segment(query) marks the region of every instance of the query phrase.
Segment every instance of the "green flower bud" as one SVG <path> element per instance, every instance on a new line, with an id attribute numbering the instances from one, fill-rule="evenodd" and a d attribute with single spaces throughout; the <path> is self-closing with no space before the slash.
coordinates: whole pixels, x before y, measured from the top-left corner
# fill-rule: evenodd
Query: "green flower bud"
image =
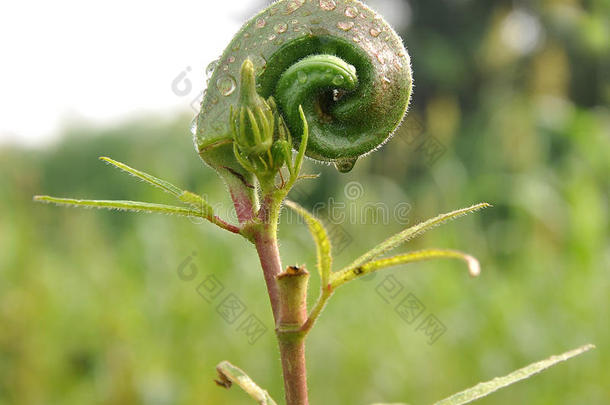
<path id="1" fill-rule="evenodd" d="M 239 102 L 236 108 L 231 107 L 230 117 L 233 139 L 236 144 L 237 148 L 242 155 L 249 158 L 264 155 L 271 147 L 273 142 L 274 128 L 274 117 L 271 108 L 264 99 L 257 93 L 256 89 L 254 67 L 250 60 L 246 59 L 242 65 L 240 76 L 241 76 L 240 87 Z"/>

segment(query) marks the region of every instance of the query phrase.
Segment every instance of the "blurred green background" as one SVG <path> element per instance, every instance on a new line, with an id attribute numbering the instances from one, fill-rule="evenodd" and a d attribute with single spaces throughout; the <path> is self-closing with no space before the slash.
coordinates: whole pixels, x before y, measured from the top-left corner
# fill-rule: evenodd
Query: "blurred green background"
<path id="1" fill-rule="evenodd" d="M 391 213 L 405 205 L 409 223 L 485 200 L 495 207 L 442 226 L 401 248 L 443 247 L 467 250 L 480 259 L 483 273 L 478 279 L 469 279 L 462 262 L 432 262 L 394 269 L 346 286 L 334 296 L 308 340 L 309 379 L 312 404 L 367 404 L 379 401 L 425 404 L 547 356 L 590 342 L 599 347 L 594 351 L 485 399 L 479 404 L 610 404 L 610 230 L 609 221 L 610 161 L 610 4 L 605 1 L 548 0 L 535 2 L 475 1 L 410 2 L 411 22 L 402 33 L 412 57 L 416 87 L 409 115 L 393 140 L 346 175 L 308 161 L 305 171 L 322 173 L 320 179 L 298 185 L 291 197 L 309 208 L 331 199 L 362 212 L 362 205 L 383 202 Z M 226 359 L 241 367 L 278 399 L 282 397 L 279 361 L 263 279 L 254 250 L 247 242 L 208 225 L 174 217 L 59 208 L 31 202 L 33 194 L 171 202 L 165 195 L 101 163 L 97 156 L 109 156 L 188 188 L 228 207 L 224 186 L 194 153 L 189 130 L 191 112 L 170 119 L 151 116 L 106 128 L 72 125 L 55 144 L 40 150 L 2 146 L 0 154 L 0 404 L 250 404 L 250 400 L 238 390 L 225 391 L 214 386 L 215 364 Z M 403 228 L 404 224 L 369 216 L 330 227 L 337 248 L 336 269 L 383 238 Z M 315 262 L 313 244 L 304 226 L 284 218 L 280 233 L 284 264 L 304 263 L 312 270 Z M 226 294 L 233 293 L 268 329 L 254 344 L 216 311 Z M 378 292 L 389 274 L 404 287 L 400 298 L 411 292 L 426 308 L 415 322 L 407 324 Z M 222 295 L 209 303 L 196 291 L 200 283 L 212 274 L 226 287 Z M 430 313 L 444 325 L 444 333 L 433 343 L 416 325 Z M 189 258 L 197 273 L 191 281 L 180 279 L 177 268 Z M 352 199 L 343 187 L 355 180 L 359 199 Z M 316 298 L 316 276 L 312 276 L 311 297 Z"/>

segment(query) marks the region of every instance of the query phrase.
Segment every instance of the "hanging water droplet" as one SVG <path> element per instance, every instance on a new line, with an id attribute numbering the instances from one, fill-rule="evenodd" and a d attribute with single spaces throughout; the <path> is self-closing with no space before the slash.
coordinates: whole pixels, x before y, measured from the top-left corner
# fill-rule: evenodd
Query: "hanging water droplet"
<path id="1" fill-rule="evenodd" d="M 335 75 L 333 79 L 332 78 L 332 83 L 337 86 L 339 86 L 343 84 L 345 80 L 345 79 L 343 76 L 339 75 Z"/>
<path id="2" fill-rule="evenodd" d="M 287 24 L 283 23 L 279 23 L 274 26 L 274 28 L 275 32 L 279 34 L 286 32 L 287 28 L 288 28 Z"/>
<path id="3" fill-rule="evenodd" d="M 256 28 L 264 28 L 266 24 L 266 20 L 263 18 L 258 18 L 255 23 Z"/>
<path id="4" fill-rule="evenodd" d="M 352 18 L 356 18 L 358 14 L 358 10 L 355 6 L 351 6 L 346 8 L 344 13 L 347 17 Z"/>
<path id="5" fill-rule="evenodd" d="M 337 170 L 342 173 L 346 173 L 351 171 L 355 165 L 356 162 L 358 158 L 356 157 L 354 158 L 346 158 L 340 159 L 335 161 L 334 164 Z"/>
<path id="6" fill-rule="evenodd" d="M 354 22 L 350 21 L 341 21 L 337 23 L 337 27 L 342 30 L 344 31 L 348 31 L 354 27 Z"/>
<path id="7" fill-rule="evenodd" d="M 302 84 L 307 82 L 307 75 L 306 73 L 302 71 L 298 71 L 297 73 L 297 77 L 298 81 Z"/>
<path id="8" fill-rule="evenodd" d="M 305 0 L 291 0 L 286 7 L 286 11 L 284 12 L 288 15 L 291 14 L 302 6 L 305 2 Z"/>
<path id="9" fill-rule="evenodd" d="M 327 11 L 331 11 L 335 9 L 336 7 L 336 2 L 333 0 L 320 0 L 319 3 L 320 8 Z"/>
<path id="10" fill-rule="evenodd" d="M 206 77 L 209 79 L 212 75 L 217 66 L 218 66 L 219 61 L 218 59 L 211 62 L 210 62 L 206 68 Z"/>
<path id="11" fill-rule="evenodd" d="M 371 28 L 369 32 L 371 36 L 376 37 L 378 37 L 379 36 L 381 31 L 375 28 Z"/>

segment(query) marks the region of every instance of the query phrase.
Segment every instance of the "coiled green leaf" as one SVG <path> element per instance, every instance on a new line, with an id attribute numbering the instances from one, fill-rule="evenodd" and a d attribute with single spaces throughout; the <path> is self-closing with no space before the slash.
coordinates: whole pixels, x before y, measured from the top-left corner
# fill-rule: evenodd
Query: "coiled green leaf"
<path id="1" fill-rule="evenodd" d="M 225 167 L 245 175 L 239 165 L 226 162 L 233 161 L 229 120 L 230 106 L 237 103 L 237 91 L 240 66 L 248 58 L 253 61 L 257 76 L 257 90 L 262 97 L 274 96 L 297 147 L 302 133 L 302 122 L 297 108 L 302 105 L 310 130 L 307 155 L 313 159 L 334 162 L 340 171 L 350 171 L 358 157 L 375 150 L 389 138 L 404 116 L 410 99 L 412 80 L 409 57 L 400 38 L 380 16 L 359 1 L 351 0 L 282 0 L 273 4 L 249 20 L 236 35 L 223 53 L 210 79 L 197 120 L 195 138 L 201 157 L 214 168 Z"/>

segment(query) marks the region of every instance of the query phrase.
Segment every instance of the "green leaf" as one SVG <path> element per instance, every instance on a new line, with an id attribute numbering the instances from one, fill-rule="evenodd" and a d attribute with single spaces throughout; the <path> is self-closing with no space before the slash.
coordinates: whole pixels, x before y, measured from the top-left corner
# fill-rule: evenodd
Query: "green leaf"
<path id="1" fill-rule="evenodd" d="M 480 266 L 478 261 L 473 257 L 467 254 L 453 250 L 427 249 L 394 256 L 369 262 L 359 266 L 353 267 L 349 267 L 339 272 L 333 273 L 331 277 L 331 288 L 334 289 L 354 279 L 388 267 L 415 262 L 443 258 L 448 258 L 464 260 L 468 264 L 470 276 L 478 276 L 480 272 Z"/>
<path id="2" fill-rule="evenodd" d="M 108 157 L 100 157 L 100 159 L 134 176 L 139 178 L 148 183 L 168 193 L 173 195 L 183 202 L 190 205 L 199 210 L 207 217 L 213 216 L 213 209 L 209 203 L 205 199 L 198 195 L 189 191 L 183 190 L 169 182 L 156 177 L 131 167 L 121 162 L 116 161 Z"/>
<path id="3" fill-rule="evenodd" d="M 215 380 L 217 384 L 228 389 L 233 383 L 237 384 L 241 388 L 260 405 L 277 405 L 266 390 L 259 387 L 244 371 L 228 362 L 229 361 L 222 361 L 216 368 L 219 376 L 219 380 Z"/>
<path id="4" fill-rule="evenodd" d="M 426 221 L 406 229 L 399 233 L 387 239 L 375 247 L 358 258 L 345 268 L 355 268 L 393 249 L 403 243 L 425 232 L 426 231 L 447 221 L 473 212 L 486 207 L 492 207 L 487 203 L 480 203 L 469 207 L 439 215 Z"/>
<path id="5" fill-rule="evenodd" d="M 42 202 L 53 203 L 60 205 L 106 209 L 112 209 L 137 212 L 158 213 L 171 214 L 183 216 L 191 216 L 202 217 L 203 215 L 200 211 L 182 207 L 178 207 L 161 204 L 142 202 L 115 200 L 84 200 L 64 198 L 59 198 L 48 196 L 35 196 L 33 200 Z"/>
<path id="6" fill-rule="evenodd" d="M 588 344 L 578 348 L 529 365 L 503 377 L 499 377 L 487 382 L 480 383 L 475 386 L 453 395 L 434 404 L 435 405 L 460 405 L 472 402 L 498 390 L 524 379 L 528 378 L 560 362 L 564 361 L 581 354 L 596 347 L 592 344 Z"/>
<path id="7" fill-rule="evenodd" d="M 123 163 L 114 160 L 108 157 L 100 157 L 99 159 L 104 161 L 134 176 L 179 198 L 183 192 L 183 190 L 176 186 L 166 181 L 141 171 L 133 168 Z"/>
<path id="8" fill-rule="evenodd" d="M 317 266 L 321 279 L 321 287 L 325 288 L 328 283 L 331 272 L 332 259 L 331 252 L 331 245 L 326 231 L 321 222 L 304 208 L 298 204 L 286 199 L 285 204 L 304 218 L 307 224 L 309 230 L 315 242 L 317 251 Z"/>

